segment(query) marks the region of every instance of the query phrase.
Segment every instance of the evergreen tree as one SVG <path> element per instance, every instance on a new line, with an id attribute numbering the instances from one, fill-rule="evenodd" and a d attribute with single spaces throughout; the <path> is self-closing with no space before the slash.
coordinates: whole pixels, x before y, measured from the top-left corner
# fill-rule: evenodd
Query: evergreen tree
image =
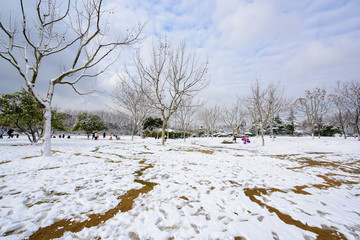
<path id="1" fill-rule="evenodd" d="M 293 109 L 290 109 L 289 115 L 287 119 L 287 122 L 285 126 L 285 134 L 290 135 L 294 135 L 295 129 L 295 117 Z"/>
<path id="2" fill-rule="evenodd" d="M 274 119 L 274 133 L 277 135 L 283 135 L 285 132 L 285 128 L 284 124 L 279 115 L 277 115 Z"/>
<path id="3" fill-rule="evenodd" d="M 145 130 L 152 131 L 156 128 L 161 128 L 163 123 L 163 120 L 160 118 L 155 118 L 149 117 L 145 119 L 143 123 L 143 129 Z"/>
<path id="4" fill-rule="evenodd" d="M 35 143 L 39 140 L 42 135 L 43 131 L 43 113 L 34 100 L 30 94 L 24 88 L 20 92 L 16 92 L 12 94 L 3 94 L 0 99 L 0 125 L 12 127 L 26 134 L 28 138 L 31 143 Z M 52 110 L 52 128 L 60 130 L 65 130 L 64 120 L 66 119 L 66 115 L 53 109 Z"/>
<path id="5" fill-rule="evenodd" d="M 86 113 L 81 113 L 83 114 L 78 115 L 78 120 L 73 129 L 73 131 L 77 131 L 81 130 L 86 132 L 88 139 L 90 135 L 96 131 L 100 131 L 108 129 L 107 128 L 105 123 L 99 116 Z"/>

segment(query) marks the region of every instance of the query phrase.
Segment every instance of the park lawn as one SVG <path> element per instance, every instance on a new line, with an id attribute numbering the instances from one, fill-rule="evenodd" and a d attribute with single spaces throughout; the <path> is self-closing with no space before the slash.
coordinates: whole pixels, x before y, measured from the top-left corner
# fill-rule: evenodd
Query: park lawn
<path id="1" fill-rule="evenodd" d="M 5 239 L 154 239 L 317 239 L 360 239 L 360 142 L 353 138 L 346 139 L 340 138 L 279 137 L 274 141 L 266 138 L 266 145 L 262 148 L 260 138 L 250 138 L 251 143 L 222 144 L 223 138 L 190 138 L 186 140 L 168 140 L 163 147 L 158 139 L 136 139 L 132 142 L 127 135 L 119 140 L 87 140 L 84 136 L 68 139 L 52 139 L 53 154 L 51 158 L 40 157 L 40 145 L 30 146 L 25 136 L 15 139 L 0 139 L 0 238 Z"/>

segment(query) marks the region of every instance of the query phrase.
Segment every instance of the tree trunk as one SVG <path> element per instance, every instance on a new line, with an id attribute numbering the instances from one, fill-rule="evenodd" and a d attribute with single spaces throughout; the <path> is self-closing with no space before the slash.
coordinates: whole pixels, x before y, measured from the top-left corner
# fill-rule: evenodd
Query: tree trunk
<path id="1" fill-rule="evenodd" d="M 132 134 L 131 141 L 134 141 L 134 136 L 136 131 L 137 125 L 136 126 L 136 121 L 137 120 L 133 119 L 133 125 Z"/>
<path id="2" fill-rule="evenodd" d="M 183 139 L 185 143 L 186 140 L 186 132 L 184 128 L 183 133 Z"/>
<path id="3" fill-rule="evenodd" d="M 360 136 L 359 121 L 359 114 L 360 114 L 358 109 L 356 109 L 356 114 L 355 123 L 355 127 L 358 137 L 358 141 L 360 141 Z"/>
<path id="4" fill-rule="evenodd" d="M 345 133 L 345 128 L 343 118 L 341 112 L 339 112 L 339 121 L 341 128 L 342 134 L 344 135 L 344 139 L 347 139 L 346 132 Z"/>
<path id="5" fill-rule="evenodd" d="M 273 121 L 270 121 L 270 136 L 272 139 L 272 141 L 276 141 L 275 140 L 273 133 Z"/>
<path id="6" fill-rule="evenodd" d="M 51 155 L 51 107 L 49 103 L 47 101 L 45 104 L 45 109 L 43 109 L 44 117 L 44 134 L 42 140 L 43 141 L 42 152 L 44 157 L 50 157 Z"/>
<path id="7" fill-rule="evenodd" d="M 166 120 L 163 120 L 162 131 L 162 145 L 165 145 L 165 128 L 167 123 Z"/>
<path id="8" fill-rule="evenodd" d="M 312 133 L 312 139 L 314 139 L 314 125 L 311 125 Z"/>
<path id="9" fill-rule="evenodd" d="M 262 141 L 262 146 L 266 145 L 265 144 L 264 139 L 264 132 L 263 125 L 261 125 L 260 130 L 261 135 L 260 133 Z"/>

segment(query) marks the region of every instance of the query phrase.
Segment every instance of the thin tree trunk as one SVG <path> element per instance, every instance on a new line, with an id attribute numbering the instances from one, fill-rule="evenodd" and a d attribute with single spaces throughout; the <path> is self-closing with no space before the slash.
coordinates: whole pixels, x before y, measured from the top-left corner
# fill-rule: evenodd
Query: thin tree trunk
<path id="1" fill-rule="evenodd" d="M 184 129 L 183 134 L 183 139 L 185 143 L 186 140 L 186 131 Z"/>
<path id="2" fill-rule="evenodd" d="M 136 121 L 137 120 L 133 119 L 133 125 L 132 134 L 131 141 L 135 140 L 134 139 L 134 136 L 136 131 L 137 125 L 136 126 Z"/>
<path id="3" fill-rule="evenodd" d="M 162 145 L 165 145 L 165 128 L 167 123 L 166 120 L 163 120 L 162 131 Z"/>
<path id="4" fill-rule="evenodd" d="M 131 141 L 134 141 L 135 130 L 135 126 L 132 131 Z"/>
<path id="5" fill-rule="evenodd" d="M 272 139 L 272 141 L 276 141 L 275 140 L 273 133 L 273 121 L 270 121 L 270 136 Z"/>
<path id="6" fill-rule="evenodd" d="M 312 131 L 312 139 L 314 139 L 314 127 L 315 126 L 311 125 Z"/>
<path id="7" fill-rule="evenodd" d="M 345 128 L 343 118 L 341 112 L 339 112 L 339 122 L 341 127 L 342 133 L 344 137 L 344 139 L 347 139 L 346 132 L 345 133 Z"/>
<path id="8" fill-rule="evenodd" d="M 49 103 L 46 103 L 45 108 L 44 110 L 43 108 L 44 116 L 44 132 L 43 141 L 42 152 L 44 157 L 50 157 L 51 155 L 51 108 Z"/>
<path id="9" fill-rule="evenodd" d="M 357 132 L 358 137 L 358 141 L 360 141 L 360 136 L 359 121 L 359 111 L 357 108 L 356 112 L 355 127 L 355 128 Z"/>
<path id="10" fill-rule="evenodd" d="M 264 132 L 263 125 L 261 125 L 260 132 L 261 132 L 262 146 L 266 145 L 265 144 L 264 137 Z"/>

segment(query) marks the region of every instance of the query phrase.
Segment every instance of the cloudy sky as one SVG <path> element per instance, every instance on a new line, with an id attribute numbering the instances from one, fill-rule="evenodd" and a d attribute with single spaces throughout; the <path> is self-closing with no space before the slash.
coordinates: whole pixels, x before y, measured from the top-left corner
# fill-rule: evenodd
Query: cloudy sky
<path id="1" fill-rule="evenodd" d="M 135 24 L 147 22 L 144 31 L 145 40 L 138 46 L 148 50 L 153 39 L 165 36 L 175 43 L 185 40 L 190 48 L 195 49 L 199 59 L 209 62 L 209 77 L 211 82 L 208 88 L 203 92 L 202 97 L 207 99 L 209 105 L 228 105 L 233 103 L 238 95 L 246 94 L 256 78 L 263 85 L 272 82 L 280 81 L 288 96 L 301 97 L 306 89 L 325 87 L 329 92 L 338 80 L 360 80 L 360 0 L 304 0 L 300 1 L 274 0 L 187 0 L 180 1 L 170 0 L 105 0 L 105 7 L 113 12 L 109 18 L 112 31 L 117 32 Z M 60 87 L 55 90 L 54 105 L 63 109 L 103 109 L 112 105 L 110 94 L 115 85 L 116 80 L 115 73 L 122 70 L 125 64 L 129 64 L 132 49 L 123 49 L 123 54 L 118 63 L 107 73 L 83 87 L 86 89 L 95 88 L 99 91 L 89 96 L 78 96 L 68 87 Z M 0 93 L 11 93 L 19 90 L 25 84 L 8 63 L 0 58 Z M 0 10 L 2 23 L 8 15 L 10 6 L 15 0 L 1 0 L 9 3 Z M 49 71 L 55 66 L 49 66 Z"/>

